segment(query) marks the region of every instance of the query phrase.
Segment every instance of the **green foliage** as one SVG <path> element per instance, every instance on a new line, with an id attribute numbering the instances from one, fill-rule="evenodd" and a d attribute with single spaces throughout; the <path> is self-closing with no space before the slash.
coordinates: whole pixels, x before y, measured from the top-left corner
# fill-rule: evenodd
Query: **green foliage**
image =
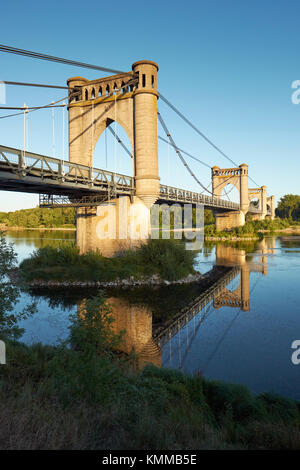
<path id="1" fill-rule="evenodd" d="M 135 250 L 129 250 L 114 258 L 105 258 L 98 252 L 90 252 L 81 255 L 76 246 L 64 244 L 57 248 L 48 246 L 37 250 L 29 258 L 24 260 L 20 266 L 21 273 L 26 280 L 39 279 L 54 280 L 111 281 L 118 278 L 125 279 L 131 276 L 138 278 L 159 274 L 163 279 L 172 280 L 180 279 L 194 272 L 193 263 L 197 252 L 190 250 L 185 250 L 185 245 L 179 240 L 150 240 L 147 244 L 143 244 Z"/>
<path id="2" fill-rule="evenodd" d="M 216 416 L 228 418 L 228 415 L 234 422 L 238 422 L 242 423 L 250 419 L 261 419 L 264 417 L 265 413 L 264 409 L 260 402 L 255 398 L 245 386 L 234 384 L 229 384 L 221 382 L 204 380 L 203 385 L 204 393 L 210 407 L 214 412 Z"/>
<path id="3" fill-rule="evenodd" d="M 295 425 L 299 424 L 299 409 L 297 406 L 296 402 L 288 398 L 269 393 L 265 393 L 258 396 L 257 400 L 263 405 L 271 420 L 274 420 L 274 422 L 282 422 L 286 424 L 291 424 Z"/>
<path id="4" fill-rule="evenodd" d="M 12 212 L 0 213 L 0 223 L 8 227 L 38 228 L 52 228 L 65 226 L 71 227 L 75 227 L 75 217 L 76 213 L 74 208 L 56 208 L 54 209 L 42 208 L 38 208 L 20 210 Z"/>
<path id="5" fill-rule="evenodd" d="M 207 237 L 229 238 L 235 237 L 242 238 L 255 237 L 259 237 L 261 232 L 267 231 L 270 232 L 275 232 L 282 229 L 286 228 L 290 226 L 290 221 L 286 219 L 275 218 L 274 220 L 267 218 L 263 220 L 254 220 L 250 217 L 247 217 L 246 223 L 242 226 L 230 229 L 226 231 L 217 231 L 214 225 L 208 225 L 204 227 L 204 232 Z"/>
<path id="6" fill-rule="evenodd" d="M 276 215 L 281 218 L 286 218 L 292 221 L 300 220 L 300 195 L 287 194 L 281 198 L 276 209 Z"/>
<path id="7" fill-rule="evenodd" d="M 34 303 L 25 307 L 22 311 L 15 313 L 16 307 L 20 294 L 20 289 L 13 285 L 12 284 L 8 276 L 9 272 L 15 267 L 17 258 L 12 245 L 7 243 L 0 231 L 0 339 L 4 339 L 8 337 L 18 337 L 22 332 L 22 330 L 16 326 L 17 320 L 33 313 L 35 309 Z"/>
<path id="8" fill-rule="evenodd" d="M 72 322 L 70 342 L 57 347 L 37 345 L 29 346 L 15 342 L 8 342 L 9 367 L 0 367 L 0 403 L 5 403 L 5 412 L 1 408 L 2 426 L 9 424 L 11 442 L 17 444 L 23 435 L 30 436 L 31 448 L 111 448 L 136 449 L 221 448 L 298 449 L 300 444 L 300 419 L 299 404 L 291 400 L 266 394 L 254 397 L 246 387 L 208 380 L 173 370 L 158 368 L 150 364 L 139 372 L 133 372 L 130 362 L 112 352 L 120 338 L 114 337 L 110 315 L 108 307 L 104 308 L 103 298 L 99 297 L 92 300 Z M 56 435 L 60 428 L 69 439 L 43 443 L 37 441 L 35 436 Z M 84 443 L 77 441 L 76 429 L 80 429 L 86 438 Z M 51 432 L 45 432 L 51 414 Z M 69 425 L 69 414 L 76 418 Z M 21 446 L 26 449 L 28 444 Z"/>
<path id="9" fill-rule="evenodd" d="M 151 239 L 148 243 L 142 244 L 136 252 L 137 256 L 140 260 L 140 265 L 144 266 L 145 274 L 150 275 L 156 273 L 160 274 L 163 279 L 174 280 L 186 277 L 189 274 L 195 272 L 193 267 L 195 256 L 195 251 L 185 249 L 185 244 L 178 240 L 155 240 Z"/>
<path id="10" fill-rule="evenodd" d="M 212 210 L 206 209 L 204 211 L 204 224 L 207 225 L 215 224 L 215 219 Z"/>
<path id="11" fill-rule="evenodd" d="M 113 328 L 114 320 L 110 306 L 105 302 L 102 293 L 97 296 L 89 299 L 79 305 L 78 308 L 79 315 L 73 317 L 70 329 L 70 344 L 74 349 L 78 349 L 83 352 L 88 356 L 95 354 L 105 354 L 109 351 L 117 348 L 121 343 L 124 332 L 122 332 L 118 335 L 114 333 Z"/>

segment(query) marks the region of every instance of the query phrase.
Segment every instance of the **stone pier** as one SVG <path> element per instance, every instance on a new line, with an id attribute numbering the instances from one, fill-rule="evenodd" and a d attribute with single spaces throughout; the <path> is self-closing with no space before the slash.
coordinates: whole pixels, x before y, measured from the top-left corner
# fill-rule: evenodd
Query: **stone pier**
<path id="1" fill-rule="evenodd" d="M 150 218 L 150 209 L 141 198 L 133 197 L 132 203 L 129 197 L 124 196 L 112 200 L 100 206 L 91 208 L 78 208 L 76 220 L 76 237 L 77 245 L 81 253 L 85 253 L 92 250 L 98 250 L 106 257 L 111 257 L 126 249 L 137 247 L 148 239 L 151 233 Z"/>

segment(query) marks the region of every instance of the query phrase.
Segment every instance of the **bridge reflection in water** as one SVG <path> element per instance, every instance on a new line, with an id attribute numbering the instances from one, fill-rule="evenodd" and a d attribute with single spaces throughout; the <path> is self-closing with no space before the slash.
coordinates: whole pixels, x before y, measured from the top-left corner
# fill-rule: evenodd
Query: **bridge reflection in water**
<path id="1" fill-rule="evenodd" d="M 113 327 L 115 334 L 127 330 L 119 350 L 129 355 L 133 350 L 137 355 L 137 367 L 141 368 L 149 362 L 159 367 L 170 365 L 176 355 L 176 362 L 181 368 L 197 332 L 207 317 L 214 311 L 223 309 L 226 315 L 226 308 L 238 308 L 245 313 L 251 309 L 250 273 L 255 272 L 267 276 L 267 256 L 275 253 L 275 237 L 271 239 L 264 239 L 257 244 L 255 252 L 248 255 L 246 250 L 220 244 L 216 246 L 216 266 L 206 276 L 203 285 L 198 287 L 198 294 L 185 306 L 170 316 L 166 314 L 167 320 L 156 322 L 153 313 L 153 307 L 145 302 L 132 302 L 125 297 L 114 295 L 107 298 L 112 308 L 114 320 Z"/>

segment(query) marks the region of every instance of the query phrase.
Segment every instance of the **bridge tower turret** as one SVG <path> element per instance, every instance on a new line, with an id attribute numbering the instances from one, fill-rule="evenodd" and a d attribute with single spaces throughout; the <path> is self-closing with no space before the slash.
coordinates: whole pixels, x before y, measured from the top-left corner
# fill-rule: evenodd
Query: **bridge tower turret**
<path id="1" fill-rule="evenodd" d="M 261 201 L 262 209 L 261 218 L 262 220 L 266 217 L 267 213 L 267 188 L 264 184 L 261 188 Z"/>
<path id="2" fill-rule="evenodd" d="M 134 103 L 134 144 L 136 195 L 149 207 L 156 201 L 159 195 L 160 181 L 158 169 L 158 147 L 157 124 L 157 101 L 158 97 L 157 86 L 157 77 L 158 65 L 154 62 L 146 60 L 141 60 L 132 65 L 133 72 L 138 75 L 138 84 L 133 93 Z"/>
<path id="3" fill-rule="evenodd" d="M 72 106 L 68 105 L 69 117 L 69 160 L 72 162 L 85 164 L 90 165 L 90 161 L 86 161 L 85 157 L 86 153 L 84 145 L 85 143 L 83 139 L 79 137 L 83 127 L 83 111 L 82 107 L 78 106 Z M 88 80 L 82 77 L 73 77 L 69 79 L 68 78 L 67 82 L 69 89 L 69 103 L 74 102 L 80 101 L 83 99 L 82 94 L 82 87 L 88 83 Z"/>
<path id="4" fill-rule="evenodd" d="M 244 163 L 239 166 L 240 170 L 240 206 L 241 210 L 245 215 L 248 211 L 249 204 L 248 197 L 248 165 Z"/>
<path id="5" fill-rule="evenodd" d="M 271 212 L 271 219 L 274 219 L 275 217 L 275 196 L 273 195 L 268 198 L 269 200 Z"/>

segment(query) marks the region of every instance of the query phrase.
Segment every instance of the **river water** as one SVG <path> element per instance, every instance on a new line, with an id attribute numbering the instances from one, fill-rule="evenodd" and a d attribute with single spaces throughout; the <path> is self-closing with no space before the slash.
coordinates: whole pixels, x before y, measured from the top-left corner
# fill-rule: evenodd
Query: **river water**
<path id="1" fill-rule="evenodd" d="M 272 392 L 300 400 L 300 365 L 292 363 L 292 343 L 300 338 L 300 242 L 297 238 L 282 236 L 269 236 L 262 241 L 238 243 L 206 243 L 197 257 L 197 268 L 203 273 L 209 272 L 215 265 L 227 267 L 227 273 L 215 293 L 207 296 L 198 303 L 204 289 L 196 285 L 170 286 L 154 289 L 114 290 L 106 291 L 106 296 L 112 307 L 115 319 L 114 327 L 116 331 L 127 329 L 123 347 L 124 352 L 130 352 L 133 348 L 138 353 L 140 366 L 150 361 L 160 367 L 170 367 L 201 375 L 208 378 L 247 385 L 253 393 Z M 83 299 L 96 293 L 88 291 L 70 292 L 61 290 L 57 292 L 22 293 L 15 311 L 21 310 L 34 297 L 37 302 L 37 312 L 25 319 L 19 321 L 18 326 L 24 328 L 23 341 L 28 344 L 39 342 L 46 344 L 56 344 L 67 337 L 71 314 L 77 314 Z M 19 261 L 27 257 L 37 248 L 48 244 L 75 243 L 75 233 L 70 231 L 28 231 L 6 232 L 7 241 L 14 242 Z M 182 309 L 186 310 L 184 314 L 179 314 Z"/>

